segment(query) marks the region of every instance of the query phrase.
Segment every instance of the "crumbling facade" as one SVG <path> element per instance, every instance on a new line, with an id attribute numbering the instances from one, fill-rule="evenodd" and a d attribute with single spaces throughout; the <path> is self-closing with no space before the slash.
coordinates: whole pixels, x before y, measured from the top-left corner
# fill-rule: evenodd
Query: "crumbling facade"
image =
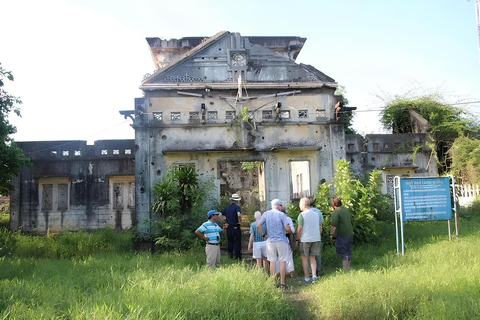
<path id="1" fill-rule="evenodd" d="M 134 140 L 109 140 L 107 141 L 98 141 L 93 145 L 87 145 L 85 141 L 60 141 L 18 142 L 19 146 L 32 161 L 32 165 L 23 167 L 19 175 L 12 180 L 15 190 L 11 196 L 11 227 L 14 231 L 20 227 L 24 230 L 42 234 L 67 230 L 92 230 L 108 226 L 120 230 L 135 224 L 135 181 Z"/>
<path id="2" fill-rule="evenodd" d="M 402 134 L 367 134 L 364 139 L 358 135 L 346 135 L 346 160 L 350 162 L 350 166 L 355 174 L 361 177 L 366 172 L 373 170 L 378 170 L 382 172 L 382 176 L 384 183 L 382 187 L 382 193 L 393 195 L 393 179 L 395 176 L 406 177 L 416 177 L 437 176 L 438 169 L 436 161 L 431 149 L 427 146 L 432 142 L 426 133 L 406 133 Z"/>
<path id="3" fill-rule="evenodd" d="M 137 100 L 134 113 L 135 142 L 138 148 L 136 155 L 136 212 L 139 220 L 150 217 L 152 199 L 151 186 L 162 178 L 170 164 L 194 164 L 201 175 L 213 175 L 216 179 L 218 196 L 226 180 L 221 175 L 220 165 L 226 162 L 253 161 L 261 162 L 262 209 L 266 209 L 266 203 L 275 198 L 280 198 L 287 202 L 301 194 L 315 190 L 321 180 L 330 180 L 333 176 L 333 161 L 345 157 L 345 139 L 343 125 L 336 117 L 334 107 L 338 100 L 334 94 L 337 84 L 334 80 L 311 66 L 296 63 L 295 59 L 307 39 L 295 37 L 248 37 L 229 32 L 220 32 L 214 36 L 200 41 L 191 38 L 168 41 L 156 38 L 148 38 L 154 61 L 159 68 L 154 74 L 146 77 L 141 86 L 145 98 Z M 198 45 L 184 49 L 193 42 Z"/>
<path id="4" fill-rule="evenodd" d="M 119 111 L 123 116 L 132 118 L 135 140 L 98 141 L 92 146 L 83 141 L 25 142 L 18 144 L 32 160 L 32 166 L 23 168 L 19 176 L 13 179 L 15 189 L 11 197 L 11 228 L 41 233 L 85 229 L 89 230 L 110 226 L 120 230 L 153 218 L 151 207 L 154 200 L 153 185 L 164 177 L 170 164 L 194 165 L 201 177 L 214 176 L 216 197 L 239 192 L 245 204 L 250 204 L 257 210 L 266 210 L 271 200 L 277 198 L 287 202 L 316 193 L 318 184 L 333 179 L 335 160 L 346 159 L 351 162 L 353 171 L 359 175 L 372 169 L 383 170 L 384 192 L 389 192 L 389 179 L 395 175 L 436 175 L 436 164 L 430 157 L 426 134 L 396 135 L 367 135 L 365 139 L 355 135 L 345 135 L 341 97 L 334 94 L 338 85 L 333 79 L 311 66 L 294 62 L 307 39 L 298 37 L 251 37 L 225 31 L 208 38 L 199 37 L 165 40 L 158 38 L 147 38 L 157 71 L 146 76 L 141 85 L 145 96 L 135 99 L 135 110 Z M 242 168 L 245 163 L 253 163 L 256 171 L 244 172 Z"/>

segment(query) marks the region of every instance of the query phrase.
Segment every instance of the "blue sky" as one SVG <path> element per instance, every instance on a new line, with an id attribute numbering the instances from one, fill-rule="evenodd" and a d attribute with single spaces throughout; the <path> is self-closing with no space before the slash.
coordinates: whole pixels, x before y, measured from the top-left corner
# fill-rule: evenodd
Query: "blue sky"
<path id="1" fill-rule="evenodd" d="M 4 68 L 13 72 L 16 81 L 7 85 L 8 91 L 21 97 L 24 103 L 21 107 L 22 118 L 10 117 L 18 130 L 14 137 L 18 141 L 47 140 L 67 140 L 134 139 L 134 131 L 117 111 L 133 109 L 134 98 L 142 95 L 138 88 L 145 74 L 153 72 L 154 67 L 145 37 L 178 38 L 188 36 L 211 36 L 222 30 L 257 36 L 299 36 L 308 38 L 296 61 L 312 65 L 344 86 L 351 105 L 359 109 L 353 126 L 362 134 L 382 132 L 377 112 L 367 111 L 382 107 L 382 99 L 410 91 L 420 93 L 441 90 L 447 102 L 480 101 L 480 68 L 474 0 L 370 1 L 325 0 L 309 1 L 254 1 L 248 0 L 232 2 L 215 0 L 150 1 L 74 0 L 13 1 L 0 0 L 2 35 L 0 39 L 0 61 Z M 480 104 L 468 104 L 466 108 L 475 112 L 480 111 Z"/>

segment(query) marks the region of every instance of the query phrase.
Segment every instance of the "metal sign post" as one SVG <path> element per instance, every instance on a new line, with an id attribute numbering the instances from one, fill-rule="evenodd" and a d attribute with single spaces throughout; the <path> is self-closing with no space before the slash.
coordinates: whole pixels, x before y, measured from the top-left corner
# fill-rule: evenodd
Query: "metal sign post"
<path id="1" fill-rule="evenodd" d="M 457 213 L 455 197 L 455 187 L 453 177 L 423 177 L 403 178 L 396 176 L 394 180 L 395 223 L 396 230 L 397 250 L 399 254 L 399 239 L 397 218 L 400 217 L 400 232 L 402 247 L 402 255 L 404 255 L 404 234 L 403 221 L 419 221 L 448 220 L 449 236 L 451 239 L 450 222 L 452 218 L 452 208 L 455 213 L 455 217 L 457 217 Z"/>

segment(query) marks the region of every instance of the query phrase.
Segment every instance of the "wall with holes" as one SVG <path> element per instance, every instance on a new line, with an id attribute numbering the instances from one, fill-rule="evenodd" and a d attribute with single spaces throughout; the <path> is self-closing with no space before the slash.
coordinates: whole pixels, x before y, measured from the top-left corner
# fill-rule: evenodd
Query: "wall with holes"
<path id="1" fill-rule="evenodd" d="M 108 226 L 119 230 L 135 225 L 135 163 L 134 159 L 135 147 L 134 140 L 106 140 L 96 141 L 94 145 L 87 145 L 86 141 L 65 141 L 19 142 L 20 146 L 31 160 L 32 165 L 23 167 L 18 177 L 13 178 L 15 189 L 11 196 L 11 228 L 40 233 L 82 229 L 91 230 Z"/>
<path id="2" fill-rule="evenodd" d="M 428 146 L 431 141 L 426 133 L 407 133 L 403 134 L 372 134 L 366 135 L 364 139 L 358 135 L 346 135 L 346 159 L 350 161 L 352 170 L 356 175 L 361 177 L 367 172 L 374 169 L 382 171 L 383 181 L 382 192 L 393 194 L 393 177 L 397 175 L 406 177 L 425 176 L 437 176 L 438 172 L 437 164 L 431 150 Z"/>

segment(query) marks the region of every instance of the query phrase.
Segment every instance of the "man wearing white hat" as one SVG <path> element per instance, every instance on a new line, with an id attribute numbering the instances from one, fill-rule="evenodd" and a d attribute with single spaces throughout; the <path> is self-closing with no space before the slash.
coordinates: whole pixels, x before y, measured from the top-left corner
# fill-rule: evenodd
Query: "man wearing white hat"
<path id="1" fill-rule="evenodd" d="M 241 209 L 239 205 L 241 198 L 236 192 L 229 199 L 233 202 L 221 211 L 222 215 L 226 217 L 226 223 L 228 223 L 227 233 L 228 243 L 228 253 L 229 257 L 233 258 L 233 254 L 236 259 L 241 259 L 241 230 L 240 226 L 241 220 Z"/>
<path id="2" fill-rule="evenodd" d="M 270 263 L 270 270 L 271 276 L 275 276 L 276 270 L 276 260 L 280 261 L 280 278 L 281 282 L 280 286 L 283 290 L 285 287 L 286 265 L 288 258 L 289 243 L 285 233 L 293 233 L 288 223 L 286 215 L 281 210 L 283 203 L 280 199 L 275 199 L 271 201 L 272 209 L 264 213 L 259 221 L 258 220 L 257 228 L 260 234 L 264 237 L 268 235 L 267 240 L 267 258 Z M 261 226 L 264 222 L 266 224 L 267 234 L 263 233 Z"/>

